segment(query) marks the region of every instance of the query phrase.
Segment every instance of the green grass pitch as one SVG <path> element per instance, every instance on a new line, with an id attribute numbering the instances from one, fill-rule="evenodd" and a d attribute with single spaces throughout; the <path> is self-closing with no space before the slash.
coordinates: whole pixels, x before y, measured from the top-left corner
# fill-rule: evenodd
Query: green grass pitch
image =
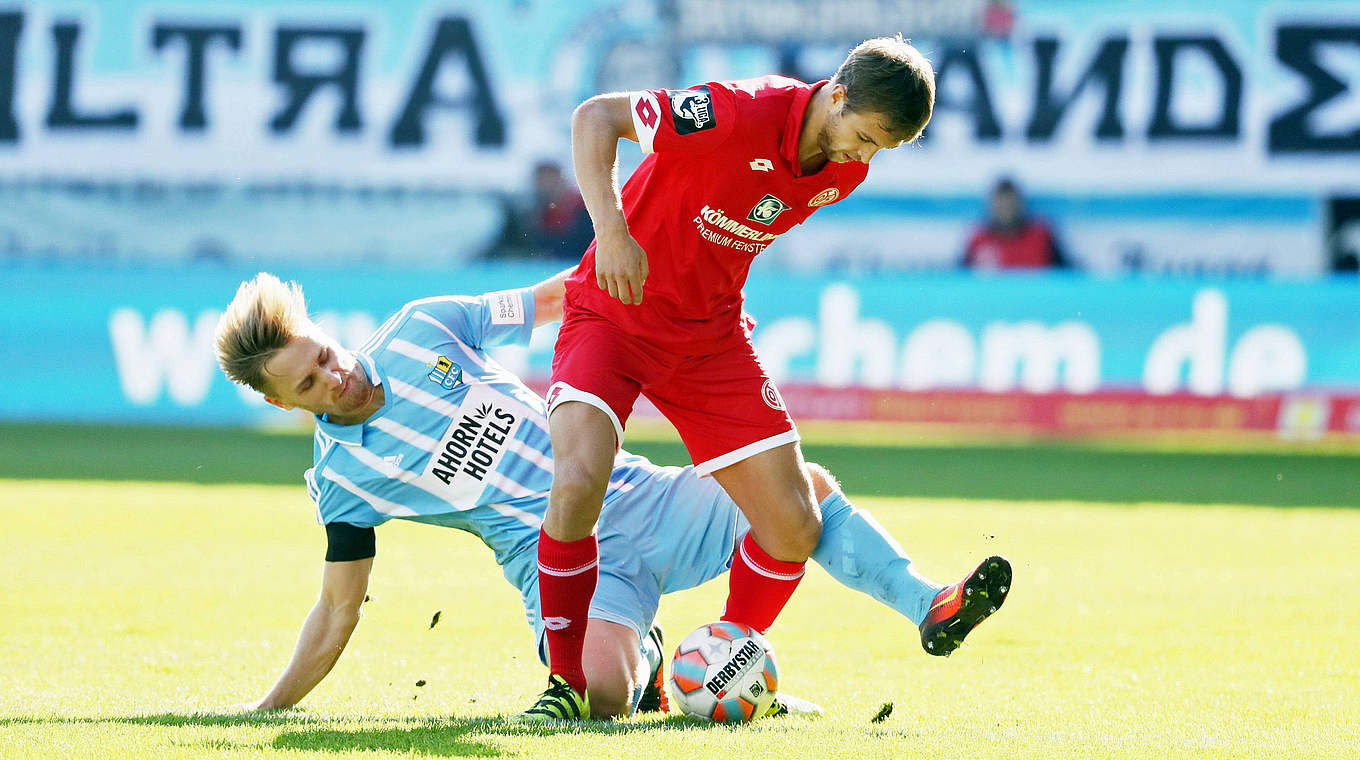
<path id="1" fill-rule="evenodd" d="M 770 636 L 780 656 L 783 689 L 824 704 L 824 718 L 773 720 L 732 729 L 654 717 L 557 729 L 525 729 L 498 717 L 523 707 L 544 679 L 515 595 L 479 542 L 459 532 L 398 522 L 383 527 L 365 619 L 332 675 L 296 710 L 264 715 L 222 715 L 218 708 L 261 696 L 284 666 L 319 584 L 323 538 L 301 486 L 33 480 L 0 480 L 4 549 L 0 556 L 0 755 L 6 758 L 503 757 L 544 758 L 932 758 L 1354 757 L 1360 754 L 1360 610 L 1360 511 L 1331 508 L 857 496 L 935 578 L 953 580 L 987 552 L 1007 553 L 1016 566 L 1015 588 L 1005 607 L 948 660 L 925 656 L 909 623 L 813 569 Z M 726 586 L 720 581 L 663 600 L 660 617 L 672 640 L 717 615 Z M 896 708 L 885 721 L 870 722 L 886 701 Z"/>

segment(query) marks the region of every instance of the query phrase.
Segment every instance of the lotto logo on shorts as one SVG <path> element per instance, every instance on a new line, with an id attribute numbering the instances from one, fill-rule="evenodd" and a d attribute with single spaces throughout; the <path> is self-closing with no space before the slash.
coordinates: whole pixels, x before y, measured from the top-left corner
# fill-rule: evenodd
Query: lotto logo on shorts
<path id="1" fill-rule="evenodd" d="M 447 390 L 451 390 L 461 379 L 461 367 L 446 357 L 441 355 L 436 361 L 434 368 L 428 375 L 428 379 Z"/>
<path id="2" fill-rule="evenodd" d="M 781 396 L 771 380 L 768 379 L 764 381 L 762 388 L 762 397 L 765 403 L 770 407 L 776 410 L 785 411 L 785 406 Z"/>

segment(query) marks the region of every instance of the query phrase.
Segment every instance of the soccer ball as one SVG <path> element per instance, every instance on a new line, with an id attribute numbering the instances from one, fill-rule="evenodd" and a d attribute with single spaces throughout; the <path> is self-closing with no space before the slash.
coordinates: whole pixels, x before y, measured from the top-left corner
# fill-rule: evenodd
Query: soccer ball
<path id="1" fill-rule="evenodd" d="M 685 714 L 701 719 L 729 723 L 746 722 L 765 715 L 773 702 L 778 686 L 777 664 L 772 647 L 762 635 L 748 626 L 732 622 L 720 621 L 701 626 L 683 639 L 674 653 L 670 683 L 672 698 Z"/>

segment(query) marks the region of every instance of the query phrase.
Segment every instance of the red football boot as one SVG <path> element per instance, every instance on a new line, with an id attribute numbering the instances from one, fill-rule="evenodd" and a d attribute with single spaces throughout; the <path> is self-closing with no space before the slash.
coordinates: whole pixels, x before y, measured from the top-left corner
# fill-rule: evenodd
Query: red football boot
<path id="1" fill-rule="evenodd" d="M 931 655 L 948 656 L 961 645 L 968 633 L 1000 607 L 1008 594 L 1012 577 L 1012 569 L 1008 560 L 1000 556 L 992 556 L 983 561 L 977 568 L 960 582 L 946 587 L 935 596 L 931 607 L 920 627 L 922 647 Z"/>

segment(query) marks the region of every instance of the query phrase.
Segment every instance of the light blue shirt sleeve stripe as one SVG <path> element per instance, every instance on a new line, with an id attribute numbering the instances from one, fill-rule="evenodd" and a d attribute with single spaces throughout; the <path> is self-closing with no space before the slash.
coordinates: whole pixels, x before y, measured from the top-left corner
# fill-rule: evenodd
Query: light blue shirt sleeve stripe
<path id="1" fill-rule="evenodd" d="M 488 366 L 482 353 L 473 349 L 469 344 L 464 342 L 454 331 L 434 317 L 422 311 L 417 311 L 413 313 L 413 319 L 420 321 L 440 332 L 459 349 L 465 362 L 473 365 L 484 372 Z"/>
<path id="2" fill-rule="evenodd" d="M 456 418 L 460 412 L 458 407 L 420 388 L 393 377 L 389 377 L 389 383 L 393 392 L 398 396 L 412 403 L 450 419 Z"/>
<path id="3" fill-rule="evenodd" d="M 359 486 L 343 475 L 328 466 L 323 474 L 334 483 L 357 497 L 381 514 L 393 517 L 406 517 L 415 516 L 419 514 L 410 508 L 379 496 Z"/>
<path id="4" fill-rule="evenodd" d="M 401 443 L 426 453 L 433 453 L 439 444 L 438 440 L 388 417 L 380 417 L 372 422 L 372 427 L 394 438 Z"/>

